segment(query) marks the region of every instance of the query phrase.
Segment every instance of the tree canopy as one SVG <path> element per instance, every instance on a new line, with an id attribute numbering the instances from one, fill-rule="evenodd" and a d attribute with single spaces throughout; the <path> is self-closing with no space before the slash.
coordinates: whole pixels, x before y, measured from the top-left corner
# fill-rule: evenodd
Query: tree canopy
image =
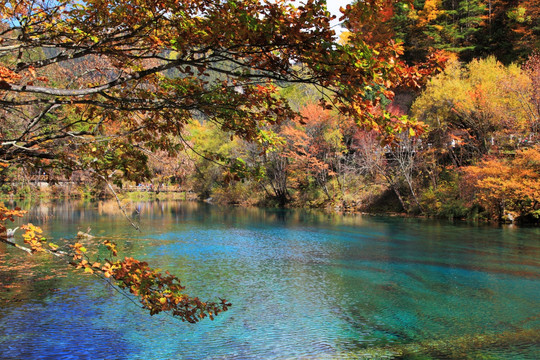
<path id="1" fill-rule="evenodd" d="M 426 71 L 410 67 L 398 60 L 403 48 L 392 40 L 390 32 L 381 31 L 378 37 L 371 36 L 373 29 L 385 29 L 386 9 L 396 1 L 369 0 L 343 9 L 343 21 L 350 35 L 346 44 L 339 43 L 330 23 L 331 17 L 323 0 L 311 0 L 295 5 L 287 1 L 223 0 L 8 0 L 0 4 L 0 169 L 27 166 L 68 174 L 81 169 L 108 184 L 125 180 L 138 181 L 148 177 L 148 154 L 158 151 L 174 155 L 185 148 L 184 127 L 204 120 L 264 148 L 276 141 L 268 126 L 297 118 L 298 114 L 280 92 L 280 88 L 295 84 L 307 84 L 319 89 L 319 106 L 334 108 L 361 126 L 376 132 L 384 143 L 395 143 L 402 131 L 419 132 L 424 127 L 404 116 L 395 116 L 385 111 L 382 100 L 392 99 L 396 87 L 417 85 Z M 206 303 L 186 295 L 178 279 L 171 275 L 162 275 L 143 262 L 130 258 L 115 260 L 114 244 L 104 244 L 111 252 L 111 259 L 101 263 L 91 261 L 84 246 L 78 242 L 72 246 L 68 254 L 59 252 L 56 244 L 47 243 L 39 229 L 29 223 L 24 238 L 30 252 L 44 251 L 71 257 L 70 264 L 89 273 L 99 273 L 116 281 L 116 285 L 138 296 L 150 313 L 169 311 L 190 323 L 227 309 L 228 302 Z M 6 230 L 5 221 L 21 215 L 20 211 L 0 207 L 0 234 Z"/>
<path id="2" fill-rule="evenodd" d="M 2 133 L 0 158 L 4 164 L 38 160 L 41 167 L 60 167 L 67 170 L 91 169 L 100 176 L 137 180 L 145 176 L 146 152 L 161 149 L 173 154 L 182 148 L 181 134 L 186 123 L 206 119 L 251 141 L 266 142 L 265 126 L 296 116 L 285 98 L 279 95 L 276 87 L 296 83 L 309 83 L 328 91 L 320 97 L 323 106 L 334 106 L 361 124 L 377 130 L 389 141 L 411 122 L 381 113 L 376 115 L 371 111 L 383 97 L 392 97 L 392 88 L 407 80 L 407 67 L 398 60 L 401 50 L 389 37 L 373 42 L 363 35 L 357 21 L 348 20 L 347 25 L 354 35 L 345 46 L 336 42 L 324 1 L 310 1 L 297 7 L 285 1 L 263 2 L 252 0 L 209 1 L 142 0 L 124 1 L 102 0 L 74 1 L 27 0 L 4 2 L 0 7 L 2 17 L 0 37 L 0 78 Z M 380 3 L 376 0 L 345 9 L 345 19 L 351 16 L 376 26 L 379 22 Z"/>

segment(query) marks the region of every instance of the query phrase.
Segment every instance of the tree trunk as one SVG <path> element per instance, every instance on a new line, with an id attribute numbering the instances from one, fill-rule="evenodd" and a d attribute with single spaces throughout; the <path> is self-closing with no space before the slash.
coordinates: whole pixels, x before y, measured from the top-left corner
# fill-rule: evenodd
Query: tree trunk
<path id="1" fill-rule="evenodd" d="M 407 207 L 400 192 L 398 186 L 397 188 L 396 184 L 392 183 L 391 186 L 392 189 L 398 198 L 399 201 L 402 206 L 403 210 L 408 213 L 409 212 L 408 205 Z"/>

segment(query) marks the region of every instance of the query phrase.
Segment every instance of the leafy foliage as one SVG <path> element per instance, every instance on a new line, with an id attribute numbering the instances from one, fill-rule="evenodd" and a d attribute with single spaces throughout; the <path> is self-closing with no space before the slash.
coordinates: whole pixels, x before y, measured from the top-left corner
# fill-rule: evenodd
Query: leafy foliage
<path id="1" fill-rule="evenodd" d="M 286 148 L 281 155 L 287 158 L 291 181 L 298 189 L 309 185 L 309 177 L 313 178 L 329 200 L 332 198 L 327 187 L 330 178 L 335 175 L 336 161 L 339 161 L 341 152 L 345 150 L 342 140 L 342 135 L 340 127 L 340 119 L 328 110 L 324 110 L 314 104 L 309 104 L 301 110 L 302 118 L 281 128 L 279 133 L 285 138 Z"/>
<path id="2" fill-rule="evenodd" d="M 430 48 L 442 49 L 456 53 L 462 61 L 468 62 L 474 59 L 493 55 L 499 60 L 506 64 L 525 59 L 539 46 L 538 7 L 535 1 L 523 0 L 516 1 L 496 0 L 415 0 L 412 7 L 402 3 L 396 5 L 392 21 L 396 30 L 398 39 L 402 40 L 405 51 L 405 59 L 410 62 L 415 62 L 426 57 L 430 52 Z"/>
<path id="3" fill-rule="evenodd" d="M 29 248 L 21 246 L 3 236 L 6 231 L 5 220 L 14 221 L 16 217 L 23 217 L 25 212 L 19 209 L 9 210 L 0 204 L 0 241 L 16 247 L 29 253 L 48 253 L 61 257 L 76 269 L 80 269 L 89 274 L 98 274 L 115 281 L 112 284 L 120 289 L 125 289 L 138 298 L 143 307 L 152 315 L 162 312 L 168 312 L 172 315 L 190 323 L 195 323 L 206 317 L 212 319 L 221 312 L 228 310 L 231 304 L 222 298 L 219 303 L 201 301 L 196 297 L 189 296 L 177 277 L 167 272 L 163 275 L 157 270 L 152 268 L 145 262 L 129 257 L 122 259 L 116 259 L 118 252 L 115 244 L 107 240 L 103 241 L 102 246 L 109 250 L 110 257 L 99 262 L 90 260 L 88 249 L 80 242 L 70 245 L 71 252 L 60 251 L 58 245 L 48 241 L 42 235 L 42 229 L 32 224 L 23 225 L 23 241 Z"/>
<path id="4" fill-rule="evenodd" d="M 102 262 L 90 261 L 85 247 L 78 242 L 71 246 L 73 250 L 72 259 L 70 263 L 78 269 L 83 269 L 85 273 L 100 273 L 106 278 L 115 279 L 115 285 L 122 289 L 127 289 L 131 293 L 138 297 L 143 307 L 149 311 L 151 315 L 157 314 L 164 311 L 168 312 L 184 321 L 195 323 L 208 316 L 211 320 L 222 311 L 226 311 L 232 305 L 222 298 L 220 303 L 204 302 L 195 297 L 191 297 L 186 294 L 182 285 L 177 277 L 167 272 L 163 275 L 157 270 L 152 268 L 145 262 L 129 257 L 119 260 L 114 259 L 117 255 L 116 245 L 106 240 L 102 244 L 110 251 L 111 259 L 106 259 Z"/>
<path id="5" fill-rule="evenodd" d="M 7 229 L 5 225 L 4 224 L 6 220 L 15 221 L 16 216 L 17 217 L 23 217 L 26 212 L 20 209 L 21 208 L 10 209 L 6 208 L 3 204 L 0 204 L 0 235 L 4 233 L 6 233 Z"/>
<path id="6" fill-rule="evenodd" d="M 533 54 L 522 68 L 517 65 L 503 66 L 494 56 L 464 64 L 457 61 L 492 53 L 504 62 L 523 58 L 538 45 L 538 6 L 534 1 L 430 0 L 421 1 L 380 0 L 358 1 L 341 10 L 345 31 L 339 41 L 330 25 L 331 17 L 323 0 L 311 0 L 297 6 L 285 1 L 230 0 L 226 1 L 116 0 L 11 0 L 0 3 L 0 181 L 16 173 L 17 167 L 67 176 L 82 172 L 102 186 L 145 181 L 153 176 L 160 183 L 170 177 L 195 189 L 204 198 L 226 191 L 231 202 L 260 190 L 283 206 L 299 198 L 315 206 L 337 203 L 359 193 L 366 182 L 392 189 L 404 210 L 459 216 L 468 213 L 456 177 L 443 178 L 452 171 L 464 166 L 462 184 L 470 191 L 468 199 L 488 210 L 491 216 L 503 217 L 507 211 L 538 218 L 538 147 L 522 150 L 525 140 L 533 142 L 540 126 L 539 54 Z M 135 296 L 152 315 L 165 310 L 191 323 L 215 315 L 231 306 L 225 300 L 211 304 L 186 295 L 179 279 L 132 258 L 117 259 L 115 245 L 107 242 L 111 258 L 92 262 L 86 248 L 77 242 L 70 251 L 70 264 L 87 273 L 101 275 Z M 46 252 L 60 256 L 69 256 L 47 241 L 39 228 L 31 224 L 23 226 L 25 248 L 3 237 L 3 241 L 31 253 Z M 5 222 L 23 215 L 23 210 L 0 207 L 0 236 L 7 232 Z M 409 116 L 408 105 L 399 104 L 396 94 L 416 97 L 415 91 L 428 86 L 416 100 Z"/>
<path id="7" fill-rule="evenodd" d="M 487 210 L 490 214 L 502 219 L 510 212 L 516 214 L 521 217 L 532 216 L 538 219 L 540 206 L 540 146 L 518 151 L 514 159 L 510 160 L 487 158 L 477 165 L 463 168 L 465 186 L 470 186 L 474 191 L 476 201 Z"/>
<path id="8" fill-rule="evenodd" d="M 484 60 L 472 61 L 466 68 L 456 61 L 430 81 L 426 90 L 415 102 L 412 108 L 413 114 L 430 125 L 432 134 L 439 138 L 431 140 L 438 143 L 457 144 L 466 147 L 469 154 L 484 154 L 491 148 L 492 143 L 503 144 L 509 142 L 511 136 L 525 136 L 531 132 L 537 122 L 530 112 L 532 95 L 531 78 L 517 66 L 506 67 L 491 57 Z"/>
<path id="9" fill-rule="evenodd" d="M 90 0 L 83 2 L 61 1 L 25 1 L 0 5 L 3 18 L 0 55 L 1 92 L 5 95 L 2 105 L 3 118 L 10 123 L 10 131 L 3 136 L 0 154 L 3 161 L 17 164 L 34 158 L 40 167 L 62 167 L 70 170 L 91 169 L 105 177 L 115 174 L 136 181 L 146 176 L 144 152 L 161 149 L 175 155 L 182 147 L 178 138 L 187 124 L 204 118 L 248 140 L 262 141 L 266 126 L 294 118 L 296 114 L 277 90 L 276 84 L 298 83 L 313 84 L 327 90 L 329 99 L 322 102 L 326 107 L 331 104 L 363 125 L 377 130 L 387 142 L 392 142 L 403 127 L 419 125 L 368 111 L 384 97 L 391 98 L 393 84 L 402 81 L 403 65 L 396 61 L 401 51 L 399 46 L 386 39 L 376 42 L 360 30 L 356 17 L 360 14 L 369 22 L 380 23 L 378 5 L 359 3 L 346 11 L 349 30 L 355 34 L 346 45 L 336 44 L 323 1 L 313 1 L 297 8 L 282 1 L 265 3 L 250 0 L 218 1 L 126 1 Z M 129 158 L 132 169 L 125 164 L 107 160 L 107 156 Z M 101 144 L 95 151 L 88 151 L 89 144 Z M 374 96 L 367 96 L 375 88 Z"/>
<path id="10" fill-rule="evenodd" d="M 297 118 L 298 114 L 280 89 L 295 84 L 319 88 L 317 99 L 325 109 L 335 109 L 359 125 L 374 131 L 385 144 L 395 143 L 403 131 L 421 132 L 424 126 L 408 118 L 391 114 L 382 105 L 393 98 L 395 87 L 418 86 L 426 69 L 409 67 L 397 60 L 403 50 L 382 30 L 376 37 L 373 29 L 384 29 L 389 16 L 386 3 L 381 1 L 359 2 L 344 11 L 345 24 L 351 35 L 347 44 L 337 43 L 324 1 L 315 0 L 296 6 L 284 1 L 263 2 L 252 0 L 209 1 L 145 0 L 55 0 L 11 0 L 0 3 L 0 165 L 4 168 L 22 167 L 67 175 L 83 172 L 112 189 L 111 183 L 121 186 L 123 181 L 140 182 L 150 177 L 149 158 L 156 153 L 173 157 L 188 146 L 192 151 L 203 150 L 205 159 L 229 165 L 230 172 L 219 171 L 210 183 L 227 183 L 253 173 L 262 178 L 263 172 L 250 170 L 242 156 L 225 147 L 216 151 L 204 151 L 206 146 L 219 147 L 216 143 L 203 144 L 200 139 L 186 139 L 186 128 L 197 132 L 198 124 L 213 123 L 217 133 L 240 138 L 260 147 L 259 156 L 265 158 L 281 143 L 273 129 Z M 101 272 L 135 295 L 152 314 L 166 310 L 190 322 L 226 310 L 228 303 L 204 303 L 184 295 L 179 280 L 170 274 L 162 275 L 143 262 L 129 258 L 102 263 L 90 262 L 83 246 L 75 245 L 72 264 L 88 273 Z M 317 153 L 303 160 L 323 187 L 334 165 L 326 162 L 324 154 L 341 151 L 340 135 L 314 120 L 309 126 L 313 133 L 303 151 Z M 48 250 L 40 229 L 28 223 L 24 238 L 32 252 L 47 251 L 58 254 L 53 243 Z M 2 221 L 20 214 L 1 208 Z M 287 195 L 286 181 L 276 186 L 282 197 Z M 295 153 L 300 154 L 301 138 L 297 138 Z"/>

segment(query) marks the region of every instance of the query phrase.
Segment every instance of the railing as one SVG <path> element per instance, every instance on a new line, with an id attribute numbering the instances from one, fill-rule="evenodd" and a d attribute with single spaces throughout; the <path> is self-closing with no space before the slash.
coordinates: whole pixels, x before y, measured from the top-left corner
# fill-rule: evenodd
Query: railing
<path id="1" fill-rule="evenodd" d="M 28 180 L 31 182 L 46 182 L 50 181 L 50 177 L 47 175 L 32 175 L 28 177 Z"/>
<path id="2" fill-rule="evenodd" d="M 181 192 L 186 191 L 186 190 L 177 185 L 158 185 L 146 184 L 142 184 L 140 185 L 132 185 L 124 186 L 122 189 L 126 191 L 130 191 L 153 192 Z"/>

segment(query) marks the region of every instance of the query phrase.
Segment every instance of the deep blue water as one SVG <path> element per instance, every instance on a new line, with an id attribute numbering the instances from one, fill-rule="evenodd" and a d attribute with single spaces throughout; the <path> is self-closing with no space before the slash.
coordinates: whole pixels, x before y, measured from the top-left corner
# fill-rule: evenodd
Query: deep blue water
<path id="1" fill-rule="evenodd" d="M 164 315 L 151 316 L 96 277 L 78 274 L 46 255 L 29 256 L 0 244 L 0 359 L 317 359 L 408 358 L 540 359 L 540 228 L 502 227 L 387 217 L 329 215 L 317 212 L 230 208 L 191 203 L 159 202 L 139 203 L 141 232 L 136 232 L 122 216 L 113 203 L 73 203 L 33 206 L 29 220 L 43 227 L 47 235 L 58 242 L 71 241 L 78 230 L 91 229 L 91 234 L 113 238 L 123 253 L 148 261 L 151 265 L 178 275 L 189 292 L 209 301 L 223 296 L 233 303 L 232 308 L 212 321 L 206 319 L 194 326 Z"/>

